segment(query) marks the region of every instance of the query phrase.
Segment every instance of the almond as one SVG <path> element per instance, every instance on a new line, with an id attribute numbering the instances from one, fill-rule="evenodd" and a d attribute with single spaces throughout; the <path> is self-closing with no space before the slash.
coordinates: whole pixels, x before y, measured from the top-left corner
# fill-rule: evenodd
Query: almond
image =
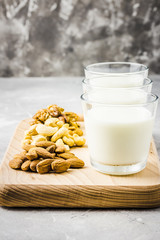
<path id="1" fill-rule="evenodd" d="M 37 154 L 39 155 L 37 156 L 44 158 L 44 159 L 53 158 L 55 157 L 55 153 L 51 153 L 49 152 L 45 149 L 40 147 L 36 147 L 35 149 Z"/>
<path id="2" fill-rule="evenodd" d="M 66 153 L 57 154 L 59 155 L 57 156 L 65 159 L 74 158 L 76 156 L 72 153 L 68 152 Z"/>
<path id="3" fill-rule="evenodd" d="M 42 160 L 33 160 L 30 165 L 30 167 L 31 171 L 37 172 L 36 171 L 36 165 Z"/>
<path id="4" fill-rule="evenodd" d="M 14 155 L 14 158 L 19 158 L 23 161 L 24 161 L 28 160 L 26 154 L 28 152 L 25 151 L 23 151 L 18 154 Z"/>
<path id="5" fill-rule="evenodd" d="M 24 144 L 22 144 L 22 148 L 26 151 L 28 152 L 31 148 L 36 147 L 34 145 Z"/>
<path id="6" fill-rule="evenodd" d="M 14 169 L 20 169 L 23 162 L 20 158 L 15 158 L 13 159 L 9 162 L 9 166 Z"/>
<path id="7" fill-rule="evenodd" d="M 61 159 L 57 160 L 56 160 L 52 162 L 51 167 L 53 171 L 57 173 L 61 173 L 67 171 L 69 169 L 70 165 L 70 163 L 64 160 L 59 160 Z"/>
<path id="8" fill-rule="evenodd" d="M 48 147 L 47 146 L 46 150 L 51 153 L 54 153 L 55 151 L 56 145 L 52 145 Z"/>
<path id="9" fill-rule="evenodd" d="M 84 161 L 76 157 L 74 158 L 72 158 L 65 160 L 70 163 L 70 168 L 82 168 L 84 165 Z"/>
<path id="10" fill-rule="evenodd" d="M 21 169 L 24 171 L 28 171 L 30 168 L 31 161 L 29 160 L 25 161 L 21 166 Z"/>
<path id="11" fill-rule="evenodd" d="M 38 147 L 47 148 L 51 146 L 55 146 L 55 144 L 53 142 L 49 141 L 41 141 L 39 142 L 38 142 L 35 144 L 37 148 Z"/>
<path id="12" fill-rule="evenodd" d="M 38 155 L 35 148 L 31 148 L 27 154 L 26 155 L 29 160 L 33 160 L 38 158 Z"/>
<path id="13" fill-rule="evenodd" d="M 64 160 L 64 159 L 59 157 L 55 157 L 54 161 L 55 160 Z"/>
<path id="14" fill-rule="evenodd" d="M 55 150 L 56 153 L 64 153 L 66 149 L 65 148 L 64 146 L 58 146 Z"/>
<path id="15" fill-rule="evenodd" d="M 55 160 L 51 159 L 47 159 L 40 161 L 36 166 L 36 168 L 37 172 L 41 174 L 48 173 L 51 169 L 51 163 Z"/>

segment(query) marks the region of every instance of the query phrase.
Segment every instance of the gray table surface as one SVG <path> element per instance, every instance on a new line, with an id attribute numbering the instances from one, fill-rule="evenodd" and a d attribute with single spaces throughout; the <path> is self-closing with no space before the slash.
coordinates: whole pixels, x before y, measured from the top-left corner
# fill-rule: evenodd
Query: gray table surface
<path id="1" fill-rule="evenodd" d="M 32 208 L 8 208 L 0 207 L 0 240 L 17 239 L 15 240 L 24 239 L 28 240 L 33 239 L 55 239 L 76 240 L 85 239 L 89 240 L 96 239 L 116 239 L 121 240 L 132 239 L 141 240 L 160 239 L 160 208 L 142 210 L 130 209 L 132 210 L 118 209 L 58 209 L 46 208 L 42 209 Z M 1 78 L 0 81 L 0 157 L 1 161 L 17 124 L 23 119 L 30 117 L 40 108 L 44 108 L 48 105 L 54 103 L 64 107 L 68 111 L 82 112 L 80 97 L 82 91 L 81 84 L 82 77 L 60 77 L 52 78 Z M 156 143 L 159 155 L 160 155 L 160 127 L 159 123 L 160 115 L 160 103 L 159 105 L 153 133 Z M 160 96 L 160 76 L 150 76 L 153 81 L 153 92 Z"/>

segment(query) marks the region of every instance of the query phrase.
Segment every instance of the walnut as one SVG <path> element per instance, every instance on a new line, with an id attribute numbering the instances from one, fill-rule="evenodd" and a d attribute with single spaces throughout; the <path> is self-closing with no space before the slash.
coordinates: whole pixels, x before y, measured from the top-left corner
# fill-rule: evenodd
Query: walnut
<path id="1" fill-rule="evenodd" d="M 59 107 L 55 104 L 53 105 L 49 105 L 47 108 L 48 113 L 53 117 L 57 117 L 61 116 L 63 111 L 64 111 L 64 109 Z"/>
<path id="2" fill-rule="evenodd" d="M 36 124 L 39 120 L 42 124 L 43 123 L 49 118 L 49 114 L 47 110 L 48 109 L 41 109 L 38 111 L 37 112 L 33 117 L 33 119 L 34 119 L 37 121 Z"/>
<path id="3" fill-rule="evenodd" d="M 60 116 L 58 118 L 61 122 L 62 120 L 64 124 L 66 122 L 64 116 Z"/>
<path id="4" fill-rule="evenodd" d="M 36 119 L 34 119 L 32 118 L 29 122 L 29 123 L 32 127 L 32 125 L 43 123 L 42 122 Z"/>
<path id="5" fill-rule="evenodd" d="M 78 117 L 79 118 L 77 114 L 73 112 L 65 112 L 64 115 L 64 117 L 67 123 L 74 122 L 78 121 Z"/>

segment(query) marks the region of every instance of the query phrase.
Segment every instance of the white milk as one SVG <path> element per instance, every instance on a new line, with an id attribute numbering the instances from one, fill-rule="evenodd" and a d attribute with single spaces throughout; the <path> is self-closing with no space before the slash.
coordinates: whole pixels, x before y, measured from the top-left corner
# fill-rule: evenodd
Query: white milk
<path id="1" fill-rule="evenodd" d="M 93 161 L 108 165 L 127 165 L 134 164 L 145 161 L 147 159 L 152 133 L 153 122 L 153 118 L 148 110 L 143 107 L 126 107 L 128 106 L 120 107 L 94 107 L 88 111 L 85 120 L 87 134 L 87 138 L 88 142 L 91 159 Z"/>
<path id="2" fill-rule="evenodd" d="M 91 86 L 99 87 L 97 86 L 108 88 L 123 88 L 136 87 L 141 86 L 143 85 L 144 77 L 142 74 L 122 74 L 124 75 L 117 74 L 110 76 L 112 75 L 100 76 L 93 76 L 89 74 L 86 74 L 86 78 L 89 79 L 89 82 Z"/>
<path id="3" fill-rule="evenodd" d="M 135 90 L 129 89 L 131 90 L 119 89 L 107 89 L 103 90 L 94 90 L 90 91 L 88 95 L 88 99 L 89 101 L 98 102 L 102 102 L 106 104 L 130 104 L 145 103 L 147 98 L 147 93 L 143 90 Z"/>

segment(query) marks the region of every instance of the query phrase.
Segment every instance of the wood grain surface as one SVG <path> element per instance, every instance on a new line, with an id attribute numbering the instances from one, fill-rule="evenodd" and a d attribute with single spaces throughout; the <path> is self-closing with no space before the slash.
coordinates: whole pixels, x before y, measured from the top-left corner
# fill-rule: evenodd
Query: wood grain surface
<path id="1" fill-rule="evenodd" d="M 57 174 L 51 173 L 42 175 L 31 172 L 25 172 L 18 170 L 13 170 L 8 166 L 8 162 L 12 159 L 13 155 L 21 151 L 20 143 L 23 137 L 24 130 L 28 129 L 28 120 L 23 120 L 18 126 L 6 152 L 0 170 L 0 205 L 10 207 L 85 207 L 108 208 L 147 208 L 160 206 L 160 173 L 159 160 L 154 142 L 151 143 L 150 152 L 146 168 L 139 173 L 126 176 L 112 176 L 100 173 L 95 170 L 90 166 L 88 149 L 86 145 L 82 148 L 74 148 L 72 150 L 77 156 L 85 161 L 85 167 L 81 169 L 73 169 L 61 174 Z M 80 126 L 84 127 L 84 123 L 82 121 Z"/>

